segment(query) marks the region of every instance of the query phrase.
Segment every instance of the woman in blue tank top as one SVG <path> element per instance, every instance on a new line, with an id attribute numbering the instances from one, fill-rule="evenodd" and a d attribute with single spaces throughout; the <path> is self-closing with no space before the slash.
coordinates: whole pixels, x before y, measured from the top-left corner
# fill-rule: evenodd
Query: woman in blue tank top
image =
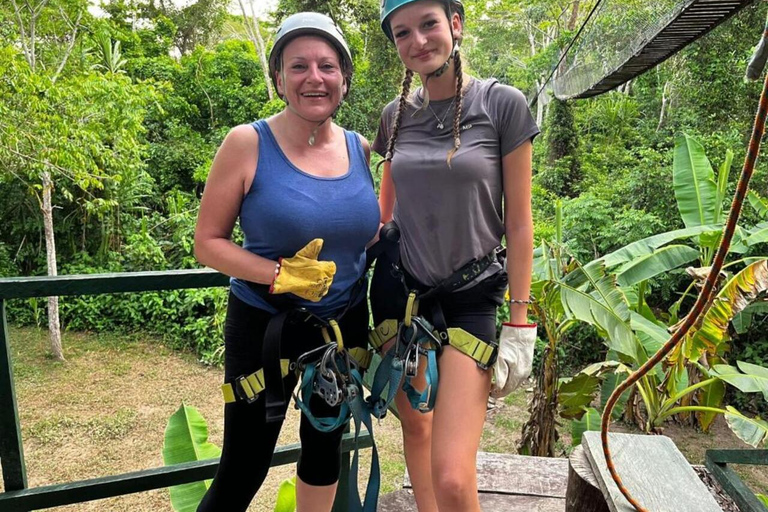
<path id="1" fill-rule="evenodd" d="M 245 511 L 266 476 L 288 402 L 281 403 L 277 409 L 265 403 L 276 382 L 262 353 L 270 324 L 282 311 L 300 309 L 323 319 L 337 318 L 347 348 L 367 345 L 368 314 L 364 282 L 366 244 L 375 237 L 380 217 L 369 168 L 369 145 L 365 139 L 334 124 L 331 120 L 347 93 L 352 75 L 351 55 L 341 33 L 328 17 L 314 13 L 301 13 L 287 18 L 279 30 L 269 59 L 271 77 L 287 108 L 271 118 L 233 128 L 215 156 L 202 199 L 195 236 L 195 254 L 199 262 L 232 277 L 225 330 L 225 410 L 223 451 L 217 475 L 197 510 L 202 511 Z M 300 433 L 302 448 L 297 470 L 297 505 L 300 512 L 331 510 L 340 469 L 341 427 L 329 433 L 321 433 L 302 415 Z M 316 326 L 287 317 L 279 341 L 279 358 L 295 361 L 298 356 L 324 343 Z M 336 410 L 314 394 L 308 405 L 315 416 L 333 416 Z M 275 378 L 283 396 L 296 386 L 295 371 Z M 238 218 L 246 239 L 242 247 L 231 242 L 231 233 Z M 245 381 L 267 384 L 246 389 Z"/>

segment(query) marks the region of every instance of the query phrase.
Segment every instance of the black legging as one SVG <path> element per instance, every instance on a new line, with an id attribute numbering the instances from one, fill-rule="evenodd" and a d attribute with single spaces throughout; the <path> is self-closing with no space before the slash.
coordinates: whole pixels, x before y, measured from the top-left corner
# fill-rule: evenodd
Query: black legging
<path id="1" fill-rule="evenodd" d="M 198 512 L 230 512 L 245 511 L 266 477 L 283 422 L 267 423 L 263 396 L 251 404 L 239 401 L 225 405 L 223 446 L 220 464 L 212 484 L 198 508 Z M 262 347 L 265 330 L 272 315 L 265 311 L 248 305 L 230 293 L 225 328 L 225 381 L 229 382 L 236 377 L 249 374 L 262 367 Z M 344 427 L 329 433 L 322 433 L 314 429 L 309 421 L 302 414 L 300 425 L 301 451 L 296 472 L 302 481 L 315 486 L 331 485 L 338 480 L 341 466 L 341 439 Z M 320 330 L 307 324 L 288 321 L 285 326 L 281 346 L 281 357 L 295 361 L 299 355 L 324 343 Z M 346 347 L 367 347 L 368 312 L 367 301 L 363 299 L 348 311 L 339 322 Z M 335 416 L 337 412 L 315 394 L 310 401 L 310 408 L 315 416 Z M 298 381 L 292 371 L 284 380 L 287 397 Z"/>

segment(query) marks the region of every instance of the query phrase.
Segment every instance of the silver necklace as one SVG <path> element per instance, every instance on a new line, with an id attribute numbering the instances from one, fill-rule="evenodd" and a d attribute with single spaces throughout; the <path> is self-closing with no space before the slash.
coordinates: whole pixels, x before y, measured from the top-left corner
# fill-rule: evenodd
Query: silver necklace
<path id="1" fill-rule="evenodd" d="M 437 129 L 442 130 L 444 127 L 444 121 L 446 118 L 448 113 L 452 108 L 455 101 L 455 96 L 444 113 L 441 120 L 440 116 L 439 118 L 432 108 L 431 104 L 427 104 L 428 108 L 433 115 L 437 121 Z"/>

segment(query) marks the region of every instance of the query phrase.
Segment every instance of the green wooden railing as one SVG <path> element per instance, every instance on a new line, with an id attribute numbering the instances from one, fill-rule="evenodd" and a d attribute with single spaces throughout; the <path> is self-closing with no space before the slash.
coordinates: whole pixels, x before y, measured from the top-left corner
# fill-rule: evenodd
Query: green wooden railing
<path id="1" fill-rule="evenodd" d="M 763 505 L 749 488 L 743 483 L 739 477 L 727 464 L 739 464 L 768 466 L 768 449 L 762 450 L 707 450 L 705 457 L 705 466 L 720 484 L 725 492 L 734 500 L 742 512 L 768 512 L 768 508 Z"/>
<path id="2" fill-rule="evenodd" d="M 169 466 L 87 480 L 34 488 L 28 487 L 17 401 L 15 392 L 6 313 L 6 300 L 39 297 L 170 290 L 228 286 L 230 279 L 212 269 L 61 276 L 51 277 L 25 277 L 0 279 L 0 461 L 5 492 L 0 493 L 0 509 L 4 512 L 28 511 L 89 501 L 177 485 L 212 478 L 218 466 L 218 459 Z M 348 432 L 343 439 L 342 473 L 333 510 L 339 512 L 348 510 L 347 498 L 350 451 L 354 449 L 354 439 Z M 300 445 L 277 447 L 271 465 L 276 466 L 297 462 Z M 371 447 L 372 443 L 369 433 L 362 432 L 358 441 L 359 448 Z"/>

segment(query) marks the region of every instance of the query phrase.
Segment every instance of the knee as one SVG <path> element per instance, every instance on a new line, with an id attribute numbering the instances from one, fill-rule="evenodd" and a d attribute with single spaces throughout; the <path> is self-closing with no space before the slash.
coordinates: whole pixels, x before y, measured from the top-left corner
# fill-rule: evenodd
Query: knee
<path id="1" fill-rule="evenodd" d="M 451 504 L 453 508 L 457 508 L 461 505 L 469 502 L 473 499 L 473 495 L 477 492 L 475 483 L 475 479 L 472 474 L 462 471 L 462 468 L 458 468 L 452 465 L 438 466 L 433 465 L 432 472 L 433 487 L 436 495 L 439 499 L 440 503 Z"/>
<path id="2" fill-rule="evenodd" d="M 401 421 L 404 440 L 407 442 L 412 442 L 425 443 L 428 447 L 431 443 L 431 434 L 432 428 L 431 415 L 426 415 L 413 411 L 409 411 L 401 416 Z"/>

